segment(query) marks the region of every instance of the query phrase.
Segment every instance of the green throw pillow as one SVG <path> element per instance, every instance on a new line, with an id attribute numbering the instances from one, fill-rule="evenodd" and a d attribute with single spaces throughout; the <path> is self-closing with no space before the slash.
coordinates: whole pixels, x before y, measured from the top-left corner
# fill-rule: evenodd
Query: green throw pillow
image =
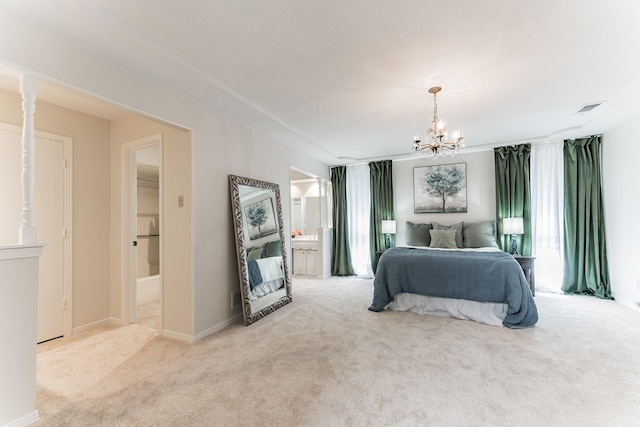
<path id="1" fill-rule="evenodd" d="M 256 260 L 262 258 L 264 250 L 263 248 L 260 248 L 256 249 L 250 250 L 247 256 L 247 259 L 250 260 Z"/>
<path id="2" fill-rule="evenodd" d="M 429 231 L 434 227 L 429 223 L 415 223 L 408 221 L 406 223 L 406 244 L 413 246 L 424 246 L 428 247 L 431 243 L 431 239 Z"/>
<path id="3" fill-rule="evenodd" d="M 269 242 L 265 244 L 265 250 L 264 257 L 273 257 L 282 255 L 281 250 L 281 245 L 279 240 L 274 240 L 276 241 Z"/>
<path id="4" fill-rule="evenodd" d="M 458 223 L 450 225 L 444 225 L 436 222 L 432 222 L 433 229 L 438 230 L 455 230 L 455 243 L 458 248 L 463 248 L 463 222 Z"/>
<path id="5" fill-rule="evenodd" d="M 457 248 L 455 237 L 455 230 L 442 230 L 432 229 L 430 231 L 431 241 L 430 248 L 436 248 L 453 249 Z"/>
<path id="6" fill-rule="evenodd" d="M 485 221 L 487 222 L 473 223 L 464 223 L 463 228 L 463 233 L 464 247 L 469 248 L 492 247 L 498 248 L 499 247 L 496 241 L 496 225 L 495 221 Z"/>

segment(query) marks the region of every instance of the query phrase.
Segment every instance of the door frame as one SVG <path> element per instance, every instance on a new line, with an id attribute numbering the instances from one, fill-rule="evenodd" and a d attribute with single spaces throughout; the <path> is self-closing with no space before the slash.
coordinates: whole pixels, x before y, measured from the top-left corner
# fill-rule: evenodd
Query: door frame
<path id="1" fill-rule="evenodd" d="M 124 325 L 137 322 L 136 285 L 136 251 L 132 241 L 137 240 L 136 231 L 137 225 L 137 171 L 136 152 L 141 149 L 147 148 L 158 145 L 160 153 L 159 176 L 159 269 L 160 291 L 160 334 L 163 328 L 163 247 L 164 235 L 163 228 L 163 142 L 162 133 L 153 135 L 122 144 L 121 155 L 121 200 L 122 206 L 121 215 L 121 318 Z"/>

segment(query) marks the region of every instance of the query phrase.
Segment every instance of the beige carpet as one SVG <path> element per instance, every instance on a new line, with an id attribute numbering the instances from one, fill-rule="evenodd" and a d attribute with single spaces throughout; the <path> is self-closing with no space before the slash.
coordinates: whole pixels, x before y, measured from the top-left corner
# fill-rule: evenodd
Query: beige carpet
<path id="1" fill-rule="evenodd" d="M 66 426 L 343 426 L 401 425 L 406 426 L 636 426 L 640 424 L 640 313 L 611 302 L 583 296 L 569 296 L 540 292 L 536 297 L 541 319 L 536 327 L 525 330 L 512 330 L 460 320 L 394 312 L 374 313 L 367 310 L 372 298 L 372 280 L 332 278 L 324 281 L 295 278 L 293 302 L 249 327 L 236 324 L 191 346 L 155 336 L 156 331 L 137 325 L 108 329 L 38 346 L 38 407 L 41 418 L 39 425 Z"/>
<path id="2" fill-rule="evenodd" d="M 155 329 L 157 332 L 160 328 L 160 301 L 154 301 L 143 305 L 137 306 L 137 319 L 136 323 L 140 325 Z"/>

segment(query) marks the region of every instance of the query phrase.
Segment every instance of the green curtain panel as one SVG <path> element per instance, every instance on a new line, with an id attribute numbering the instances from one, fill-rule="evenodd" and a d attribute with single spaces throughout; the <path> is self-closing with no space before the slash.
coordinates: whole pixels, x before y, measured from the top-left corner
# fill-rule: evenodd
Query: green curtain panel
<path id="1" fill-rule="evenodd" d="M 348 233 L 347 201 L 346 190 L 346 166 L 338 166 L 331 169 L 331 181 L 333 189 L 333 250 L 331 264 L 332 275 L 337 276 L 350 276 L 355 274 L 352 264 L 350 252 Z"/>
<path id="2" fill-rule="evenodd" d="M 382 220 L 394 220 L 393 203 L 392 160 L 385 160 L 383 161 L 373 162 L 369 163 L 370 171 L 371 204 L 370 227 L 370 244 L 371 260 L 375 263 L 375 256 L 376 252 L 384 250 L 386 236 L 381 233 Z M 395 235 L 391 235 L 391 245 L 395 247 Z M 372 266 L 374 270 L 376 266 Z"/>
<path id="3" fill-rule="evenodd" d="M 501 249 L 507 252 L 511 252 L 511 235 L 503 235 L 503 219 L 511 217 L 523 217 L 524 235 L 517 235 L 518 250 L 520 254 L 528 256 L 532 254 L 532 243 L 530 197 L 530 159 L 531 147 L 529 143 L 515 146 L 494 148 L 495 165 L 496 209 L 497 240 Z"/>
<path id="4" fill-rule="evenodd" d="M 568 293 L 590 294 L 600 298 L 612 299 L 611 293 L 606 252 L 605 225 L 604 221 L 601 184 L 601 140 L 600 135 L 573 140 L 566 140 L 564 144 L 564 186 L 565 198 L 564 202 L 565 250 L 564 254 L 565 262 L 562 290 Z"/>

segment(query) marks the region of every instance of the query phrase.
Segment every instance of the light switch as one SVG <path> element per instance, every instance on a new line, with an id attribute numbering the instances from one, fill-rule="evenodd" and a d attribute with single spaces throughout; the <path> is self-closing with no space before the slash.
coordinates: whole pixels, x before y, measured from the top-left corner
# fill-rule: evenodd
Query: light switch
<path id="1" fill-rule="evenodd" d="M 183 195 L 179 195 L 178 198 L 178 207 L 180 208 L 184 207 L 184 202 Z"/>

